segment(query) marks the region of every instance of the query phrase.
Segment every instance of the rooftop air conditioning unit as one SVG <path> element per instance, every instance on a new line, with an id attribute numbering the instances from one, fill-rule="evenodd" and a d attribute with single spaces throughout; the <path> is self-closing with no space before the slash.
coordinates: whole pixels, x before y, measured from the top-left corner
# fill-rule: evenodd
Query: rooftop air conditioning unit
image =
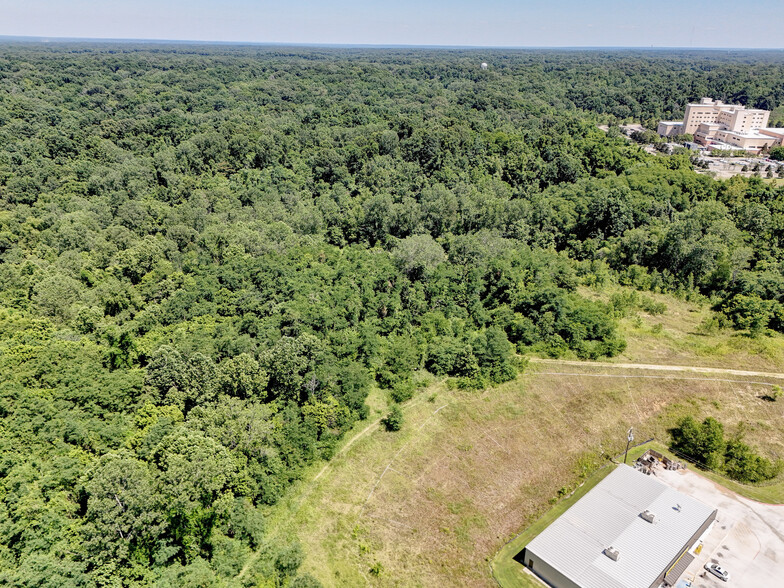
<path id="1" fill-rule="evenodd" d="M 614 561 L 618 561 L 620 555 L 619 550 L 611 546 L 607 548 L 603 551 L 605 555 Z"/>
<path id="2" fill-rule="evenodd" d="M 655 519 L 656 518 L 654 513 L 653 513 L 648 510 L 644 510 L 640 515 L 641 518 L 650 523 L 654 523 Z"/>

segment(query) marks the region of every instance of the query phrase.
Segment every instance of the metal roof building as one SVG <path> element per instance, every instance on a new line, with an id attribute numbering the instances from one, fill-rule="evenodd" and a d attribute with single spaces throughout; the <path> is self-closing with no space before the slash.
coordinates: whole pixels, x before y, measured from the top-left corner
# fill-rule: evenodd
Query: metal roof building
<path id="1" fill-rule="evenodd" d="M 527 545 L 521 554 L 523 563 L 549 584 L 557 588 L 655 588 L 664 583 L 671 586 L 694 558 L 689 551 L 715 519 L 717 511 L 628 466 L 620 465 Z"/>

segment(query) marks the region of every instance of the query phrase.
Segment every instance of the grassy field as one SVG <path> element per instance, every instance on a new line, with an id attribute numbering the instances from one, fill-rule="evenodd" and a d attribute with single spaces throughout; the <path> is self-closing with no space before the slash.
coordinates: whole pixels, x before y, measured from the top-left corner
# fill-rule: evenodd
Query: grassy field
<path id="1" fill-rule="evenodd" d="M 741 332 L 729 330 L 712 330 L 709 324 L 713 315 L 707 302 L 691 302 L 668 295 L 649 293 L 639 294 L 665 306 L 666 312 L 655 315 L 640 309 L 630 309 L 627 315 L 618 321 L 628 343 L 625 352 L 609 361 L 678 365 L 695 365 L 765 371 L 784 371 L 784 336 L 752 338 Z M 607 302 L 612 294 L 630 291 L 620 287 L 604 287 L 600 290 L 581 288 L 580 293 L 590 298 Z"/>
<path id="2" fill-rule="evenodd" d="M 743 421 L 748 442 L 770 456 L 784 457 L 784 401 L 765 401 L 771 387 L 753 378 L 658 372 L 584 365 L 563 368 L 550 364 L 535 364 L 514 382 L 479 392 L 449 390 L 442 382 L 420 393 L 404 407 L 405 421 L 400 433 L 388 433 L 373 421 L 387 413 L 387 398 L 377 390 L 371 396 L 372 417 L 346 436 L 346 446 L 327 464 L 314 467 L 308 476 L 268 513 L 268 529 L 276 536 L 298 536 L 307 553 L 303 568 L 327 586 L 494 586 L 490 564 L 501 548 L 510 553 L 525 537 L 506 543 L 533 525 L 557 503 L 558 512 L 569 504 L 557 501 L 586 481 L 580 493 L 599 480 L 590 476 L 623 450 L 627 428 L 634 425 L 637 439 L 667 439 L 667 429 L 688 413 L 699 419 L 711 415 L 723 422 L 730 436 Z M 775 371 L 782 363 L 776 351 L 757 359 L 758 345 L 778 349 L 780 340 L 755 341 L 744 338 L 735 346 L 727 333 L 704 338 L 706 352 L 689 351 L 688 338 L 703 337 L 691 331 L 708 312 L 669 298 L 667 315 L 626 319 L 636 331 L 624 361 L 670 364 L 713 365 Z M 536 582 L 512 566 L 496 565 L 496 573 L 522 587 Z M 773 487 L 746 489 L 769 503 L 778 491 Z M 645 338 L 656 357 L 644 356 Z M 665 324 L 652 333 L 654 321 Z"/>
<path id="3" fill-rule="evenodd" d="M 781 425 L 784 414 L 784 402 L 771 403 L 761 399 L 766 387 L 751 383 L 679 378 L 668 374 L 658 378 L 638 378 L 632 370 L 623 378 L 597 373 L 596 367 L 576 368 L 578 376 L 552 375 L 537 367 L 510 384 L 475 394 L 438 387 L 421 394 L 406 407 L 404 429 L 391 434 L 374 425 L 324 469 L 312 472 L 318 479 L 305 481 L 271 512 L 270 527 L 282 534 L 296 534 L 306 547 L 307 557 L 303 567 L 328 586 L 363 585 L 394 586 L 492 586 L 489 563 L 503 545 L 549 510 L 555 497 L 567 494 L 585 477 L 623 449 L 627 427 L 634 424 L 637 438 L 666 438 L 666 429 L 686 414 L 717 416 L 731 433 L 741 420 L 747 424 L 747 440 L 771 455 L 784 455 Z M 373 397 L 382 415 L 383 397 Z"/>

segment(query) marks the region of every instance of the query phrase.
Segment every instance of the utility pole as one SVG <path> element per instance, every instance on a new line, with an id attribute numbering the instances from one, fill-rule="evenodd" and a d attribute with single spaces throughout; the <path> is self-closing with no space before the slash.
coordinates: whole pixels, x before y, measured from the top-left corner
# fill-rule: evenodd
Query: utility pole
<path id="1" fill-rule="evenodd" d="M 630 428 L 627 433 L 627 444 L 624 459 L 624 464 L 628 463 L 627 462 L 627 458 L 629 447 L 631 443 L 634 439 L 633 432 L 633 427 L 630 427 Z"/>

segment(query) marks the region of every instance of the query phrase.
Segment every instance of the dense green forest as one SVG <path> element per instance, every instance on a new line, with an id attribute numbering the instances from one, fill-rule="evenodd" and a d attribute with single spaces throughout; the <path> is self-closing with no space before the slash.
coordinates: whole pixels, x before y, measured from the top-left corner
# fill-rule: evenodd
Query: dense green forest
<path id="1" fill-rule="evenodd" d="M 261 506 L 275 503 L 314 460 L 329 459 L 345 430 L 368 415 L 365 399 L 372 385 L 389 390 L 390 402 L 404 402 L 430 377 L 448 377 L 469 390 L 515 378 L 520 352 L 595 358 L 619 354 L 626 345 L 614 322 L 626 301 L 598 302 L 581 297 L 579 287 L 617 284 L 708 299 L 717 312 L 714 328 L 737 328 L 757 337 L 784 330 L 784 188 L 757 178 L 719 182 L 694 172 L 688 155 L 652 156 L 620 135 L 614 124 L 681 117 L 686 103 L 704 95 L 770 109 L 784 104 L 783 52 L 473 51 L 295 49 L 209 46 L 7 44 L 0 47 L 0 525 L 0 584 L 12 586 L 220 586 L 229 584 L 256 549 L 262 552 L 240 583 L 250 586 L 316 586 L 316 580 L 297 573 L 305 545 L 267 538 Z"/>

